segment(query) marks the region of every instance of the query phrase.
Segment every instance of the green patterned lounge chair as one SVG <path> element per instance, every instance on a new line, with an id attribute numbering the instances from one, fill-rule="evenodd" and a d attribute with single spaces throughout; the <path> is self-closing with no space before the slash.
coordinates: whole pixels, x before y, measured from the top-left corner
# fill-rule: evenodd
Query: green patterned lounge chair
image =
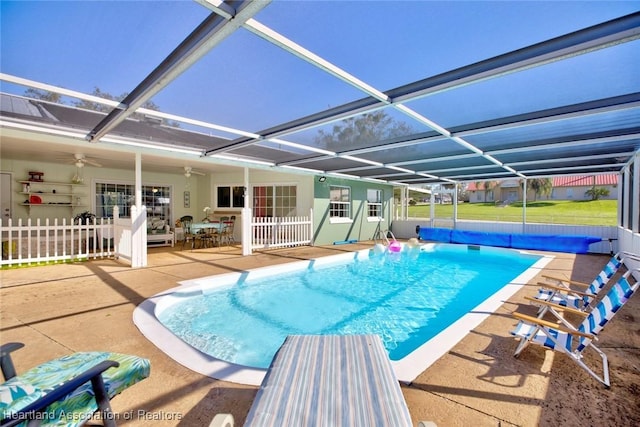
<path id="1" fill-rule="evenodd" d="M 0 387 L 0 426 L 26 425 L 61 426 L 80 426 L 88 421 L 95 422 L 97 418 L 107 426 L 115 426 L 116 416 L 111 412 L 110 399 L 132 385 L 150 376 L 150 362 L 146 359 L 129 355 L 107 352 L 79 352 L 44 363 L 20 375 L 16 375 L 10 353 L 24 346 L 20 343 L 7 343 L 0 346 L 0 363 L 5 381 Z M 100 414 L 93 415 L 99 410 Z"/>

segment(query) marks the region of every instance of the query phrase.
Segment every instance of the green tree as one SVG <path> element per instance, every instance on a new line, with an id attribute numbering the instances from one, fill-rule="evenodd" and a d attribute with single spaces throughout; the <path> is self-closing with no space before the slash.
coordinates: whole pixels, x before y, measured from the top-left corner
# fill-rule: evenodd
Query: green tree
<path id="1" fill-rule="evenodd" d="M 30 88 L 25 91 L 25 96 L 50 102 L 64 104 L 61 94 Z M 71 103 L 74 107 L 105 113 L 109 113 L 114 107 L 97 102 L 85 100 L 78 100 Z M 91 95 L 109 100 L 120 102 L 128 96 L 126 92 L 117 97 L 101 90 L 101 89 L 95 86 Z M 141 107 L 156 111 L 160 111 L 160 107 L 152 101 L 148 100 Z M 163 119 L 163 124 L 174 127 L 180 127 L 180 123 Z M 140 120 L 144 119 L 143 115 L 138 113 L 133 113 L 130 117 Z"/>
<path id="2" fill-rule="evenodd" d="M 108 113 L 114 108 L 111 106 L 96 102 L 85 100 L 81 100 L 74 102 L 74 105 L 79 108 Z M 129 94 L 126 92 L 118 96 L 114 96 L 107 92 L 103 92 L 100 88 L 95 87 L 91 95 L 109 100 L 120 102 L 126 98 Z M 144 108 L 156 111 L 160 111 L 159 106 L 149 99 L 141 106 Z M 177 127 L 181 127 L 178 122 L 162 119 L 162 123 L 168 126 Z M 145 115 L 138 113 L 132 113 L 129 117 L 139 120 L 143 120 Z"/>
<path id="3" fill-rule="evenodd" d="M 110 106 L 100 103 L 87 100 L 79 100 L 73 102 L 73 105 L 79 108 L 84 109 L 106 113 L 110 112 L 114 108 Z M 120 97 L 116 97 L 106 92 L 101 91 L 98 87 L 94 87 L 94 89 L 91 95 L 113 101 L 121 101 L 127 95 L 125 94 L 121 95 Z"/>
<path id="4" fill-rule="evenodd" d="M 40 90 L 38 89 L 30 88 L 25 91 L 25 96 L 50 102 L 57 103 L 61 103 L 62 96 L 60 94 L 52 92 Z"/>
<path id="5" fill-rule="evenodd" d="M 552 180 L 548 178 L 544 178 L 542 179 L 533 179 L 527 180 L 527 187 L 534 191 L 534 201 L 536 201 L 538 196 L 548 196 L 552 193 L 553 185 Z"/>
<path id="6" fill-rule="evenodd" d="M 315 143 L 327 149 L 334 151 L 341 151 L 377 141 L 381 141 L 414 133 L 412 127 L 405 122 L 396 121 L 381 110 L 370 113 L 366 113 L 360 116 L 346 119 L 336 124 L 332 127 L 331 132 L 320 130 L 315 138 Z"/>
<path id="7" fill-rule="evenodd" d="M 608 189 L 603 187 L 597 187 L 593 186 L 593 187 L 585 192 L 587 196 L 591 197 L 591 200 L 598 200 L 602 197 L 607 197 L 610 193 Z"/>
<path id="8" fill-rule="evenodd" d="M 74 102 L 75 107 L 108 113 L 114 108 L 110 106 L 97 102 L 85 100 L 81 100 Z M 117 97 L 107 92 L 103 92 L 100 88 L 95 87 L 91 95 L 113 101 L 122 102 L 129 94 L 126 92 Z M 159 106 L 149 99 L 141 106 L 144 108 L 156 111 L 160 110 Z M 141 114 L 135 113 L 131 115 L 140 119 Z"/>

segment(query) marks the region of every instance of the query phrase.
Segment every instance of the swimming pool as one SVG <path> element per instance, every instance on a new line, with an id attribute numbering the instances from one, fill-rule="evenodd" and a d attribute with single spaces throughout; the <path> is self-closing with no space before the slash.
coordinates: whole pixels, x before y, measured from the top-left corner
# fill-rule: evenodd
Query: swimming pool
<path id="1" fill-rule="evenodd" d="M 206 375 L 242 383 L 259 384 L 274 354 L 288 334 L 324 334 L 375 333 L 381 336 L 400 380 L 409 382 L 426 368 L 425 362 L 434 361 L 534 275 L 548 260 L 544 257 L 506 249 L 446 244 L 427 244 L 414 249 L 406 247 L 399 253 L 376 254 L 368 250 L 348 254 L 254 270 L 244 273 L 213 276 L 184 282 L 182 286 L 147 300 L 134 314 L 135 323 L 151 341 L 182 364 Z"/>

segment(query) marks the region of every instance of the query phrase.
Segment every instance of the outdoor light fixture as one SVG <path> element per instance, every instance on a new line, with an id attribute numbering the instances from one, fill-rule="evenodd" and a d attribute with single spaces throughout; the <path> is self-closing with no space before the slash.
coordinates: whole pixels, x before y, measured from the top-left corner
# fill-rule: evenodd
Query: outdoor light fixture
<path id="1" fill-rule="evenodd" d="M 326 180 L 326 176 L 320 176 L 318 179 L 319 182 L 325 182 Z"/>

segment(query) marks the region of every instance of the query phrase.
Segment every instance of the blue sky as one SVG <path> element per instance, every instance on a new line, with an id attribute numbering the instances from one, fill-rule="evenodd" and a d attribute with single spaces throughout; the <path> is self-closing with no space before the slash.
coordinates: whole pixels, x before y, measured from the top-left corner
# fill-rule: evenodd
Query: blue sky
<path id="1" fill-rule="evenodd" d="M 492 2 L 378 1 L 274 1 L 254 18 L 382 91 L 386 90 L 595 24 L 640 10 L 640 1 Z M 1 72 L 88 93 L 95 87 L 115 95 L 132 90 L 209 12 L 193 1 L 1 1 Z M 362 93 L 273 46 L 245 30 L 239 30 L 152 99 L 163 111 L 250 131 L 257 131 L 363 97 Z M 563 98 L 588 100 L 639 90 L 640 43 L 636 41 L 625 45 L 504 78 L 414 102 L 416 108 L 446 126 L 521 112 L 563 104 Z M 25 89 L 3 84 L 2 90 L 21 94 Z"/>

